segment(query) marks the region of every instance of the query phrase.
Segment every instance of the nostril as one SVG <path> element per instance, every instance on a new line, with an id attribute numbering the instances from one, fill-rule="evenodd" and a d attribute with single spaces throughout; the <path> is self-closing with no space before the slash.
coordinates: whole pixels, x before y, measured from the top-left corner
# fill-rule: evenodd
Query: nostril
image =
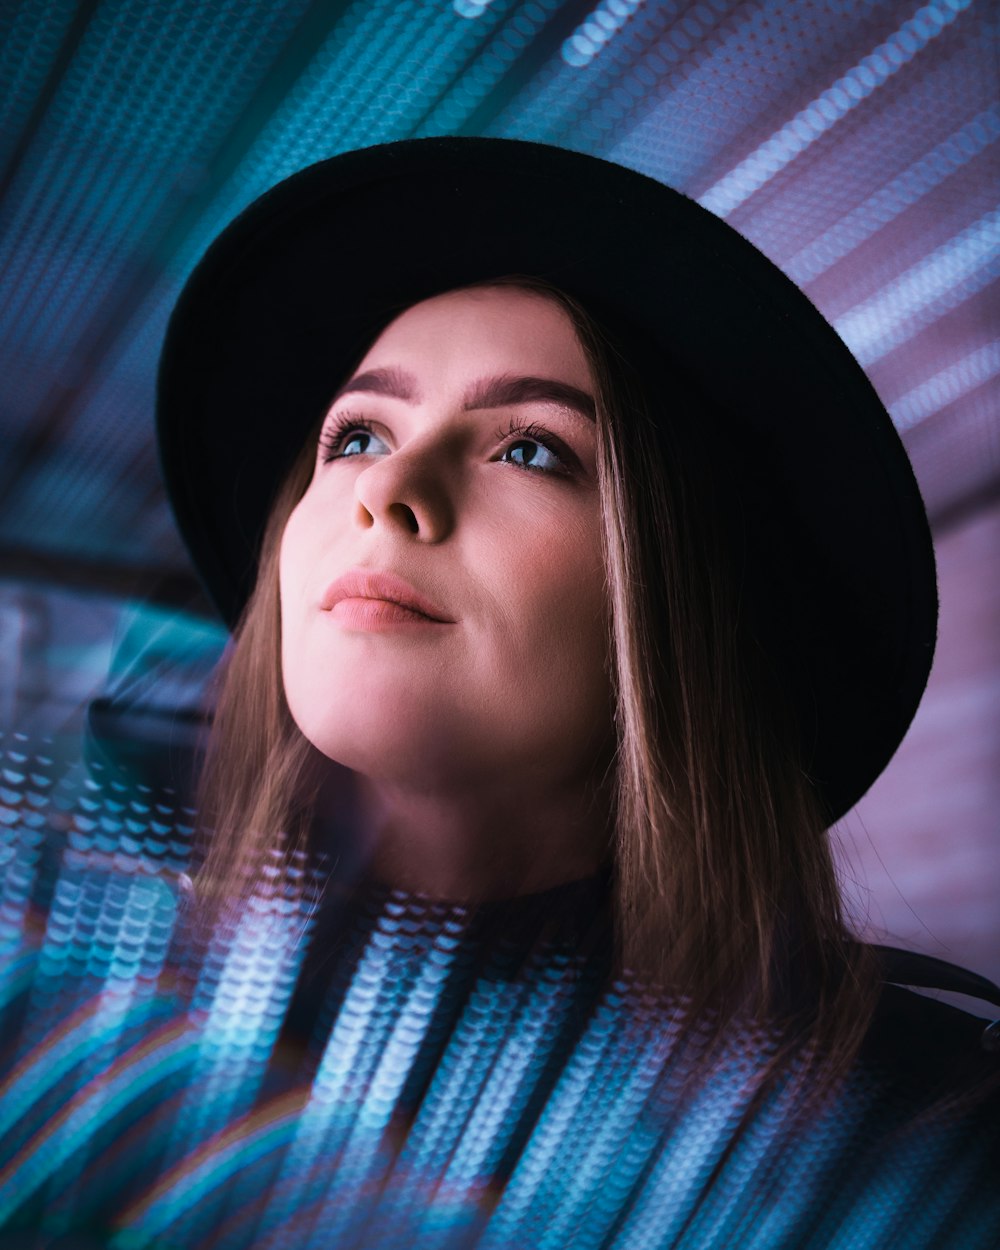
<path id="1" fill-rule="evenodd" d="M 415 514 L 410 506 L 402 503 L 397 503 L 390 506 L 390 512 L 395 513 L 398 517 L 406 526 L 411 533 L 415 534 L 419 532 L 419 524 Z"/>

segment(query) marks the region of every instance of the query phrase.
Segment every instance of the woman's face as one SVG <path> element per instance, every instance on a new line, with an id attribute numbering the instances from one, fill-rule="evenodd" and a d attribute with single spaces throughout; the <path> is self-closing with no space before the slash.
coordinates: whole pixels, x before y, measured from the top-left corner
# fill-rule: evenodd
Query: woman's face
<path id="1" fill-rule="evenodd" d="M 600 530 L 592 377 L 569 317 L 555 302 L 519 289 L 487 288 L 447 293 L 410 307 L 381 334 L 332 406 L 325 422 L 309 487 L 287 523 L 280 551 L 282 663 L 287 702 L 302 733 L 326 756 L 370 778 L 419 788 L 470 787 L 508 777 L 512 788 L 584 779 L 607 740 L 612 718 L 605 629 L 606 597 Z M 387 601 L 415 595 L 437 621 Z"/>

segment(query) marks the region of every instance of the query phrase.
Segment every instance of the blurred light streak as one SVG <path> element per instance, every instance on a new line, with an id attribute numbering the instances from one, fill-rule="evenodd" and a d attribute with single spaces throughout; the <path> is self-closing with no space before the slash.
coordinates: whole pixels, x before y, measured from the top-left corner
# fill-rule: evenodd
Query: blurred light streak
<path id="1" fill-rule="evenodd" d="M 151 603 L 134 603 L 126 606 L 119 618 L 114 653 L 106 674 L 108 696 L 115 702 L 129 706 L 156 707 L 171 709 L 199 709 L 203 703 L 206 680 L 221 657 L 230 635 L 221 624 Z"/>
<path id="2" fill-rule="evenodd" d="M 697 198 L 702 206 L 722 217 L 728 216 L 907 63 L 971 4 L 971 0 L 932 0 L 854 67 L 838 79 L 763 144 Z"/>
<path id="3" fill-rule="evenodd" d="M 474 1214 L 488 1191 L 490 1179 L 508 1148 L 528 1103 L 562 1037 L 562 1030 L 573 1003 L 571 989 L 579 969 L 563 956 L 541 970 L 528 995 L 520 994 L 515 1016 L 503 1030 L 494 1022 L 489 1032 L 495 1040 L 487 1072 L 474 1089 L 468 1089 L 462 1114 L 452 1116 L 460 1132 L 440 1177 L 438 1192 L 445 1194 L 445 1203 L 429 1203 L 411 1239 L 420 1245 L 453 1224 L 452 1210 Z"/>
<path id="4" fill-rule="evenodd" d="M 218 1127 L 246 1115 L 257 1097 L 304 958 L 315 905 L 315 877 L 306 879 L 301 853 L 294 853 L 286 865 L 281 848 L 274 848 L 260 880 L 253 889 L 241 914 L 216 926 L 192 1000 L 192 1012 L 199 1022 L 195 1054 L 190 1079 L 167 1146 L 165 1166 L 171 1166 L 194 1146 L 217 1133 Z M 173 1234 L 183 1241 L 196 1234 L 196 1224 L 217 1217 L 217 1210 L 195 1212 L 175 1194 L 173 1209 L 166 1198 L 159 1208 L 166 1223 L 178 1225 Z M 238 1205 L 241 1195 L 237 1186 L 218 1196 L 220 1202 Z"/>
<path id="5" fill-rule="evenodd" d="M 0 1221 L 6 1220 L 43 1184 L 123 1109 L 159 1082 L 179 1073 L 192 1059 L 194 1047 L 191 1028 L 186 1021 L 175 1020 L 146 1038 L 130 1051 L 120 1056 L 98 1080 L 88 1081 L 74 1096 L 39 1132 L 26 1149 L 20 1152 L 0 1173 Z"/>
<path id="6" fill-rule="evenodd" d="M 278 847 L 254 902 L 210 941 L 185 924 L 173 962 L 151 996 L 129 994 L 143 967 L 114 953 L 144 940 L 123 897 L 135 885 L 165 886 L 167 859 L 183 863 L 191 835 L 167 819 L 174 809 L 143 792 L 133 800 L 105 769 L 96 781 L 55 790 L 75 804 L 61 871 L 52 873 L 84 915 L 78 930 L 67 930 L 65 908 L 45 940 L 94 948 L 68 979 L 55 969 L 60 995 L 38 1044 L 17 1069 L 5 1135 L 0 1213 L 38 1207 L 46 1235 L 75 1229 L 101 1209 L 113 1220 L 112 1250 L 140 1250 L 151 1245 L 281 1248 L 361 1243 L 396 1250 L 529 1245 L 540 1250 L 656 1247 L 680 1232 L 691 1244 L 768 1248 L 799 1231 L 820 1198 L 831 1229 L 838 1228 L 860 1193 L 878 1210 L 873 1229 L 907 1220 L 906 1245 L 929 1245 L 983 1162 L 974 1159 L 918 1205 L 898 1163 L 924 1187 L 953 1146 L 949 1121 L 932 1143 L 918 1135 L 916 1165 L 896 1151 L 867 1160 L 842 1196 L 831 1193 L 831 1168 L 852 1168 L 846 1153 L 875 1143 L 868 1116 L 884 1114 L 885 1087 L 865 1077 L 833 1105 L 836 1114 L 796 1119 L 801 1055 L 787 1061 L 777 1088 L 758 1100 L 759 1081 L 776 1052 L 778 1033 L 738 1020 L 707 1054 L 707 1033 L 679 1040 L 689 1003 L 661 999 L 628 976 L 608 985 L 603 970 L 577 955 L 578 944 L 541 940 L 551 907 L 525 914 L 531 925 L 479 929 L 476 909 L 381 889 L 364 891 L 323 940 L 324 973 L 278 1059 L 278 1090 L 253 1108 L 256 1064 L 269 1060 L 275 1026 L 287 1015 L 279 966 L 290 945 L 305 943 L 316 879 Z M 33 752 L 24 749 L 2 777 L 12 794 L 31 782 Z M 124 1210 L 114 1204 L 124 1177 L 147 1187 Z M 159 876 L 150 880 L 146 830 L 160 845 Z M 96 990 L 67 1021 L 73 994 Z M 575 934 L 581 895 L 569 903 Z M 231 1079 L 234 1093 L 212 1087 Z"/>
<path id="7" fill-rule="evenodd" d="M 634 1116 L 627 1090 L 642 1092 L 656 1076 L 673 1040 L 669 1028 L 659 1033 L 640 1027 L 630 1031 L 624 984 L 617 983 L 603 999 L 568 1062 L 535 1127 L 481 1241 L 482 1250 L 501 1250 L 505 1246 L 533 1241 L 539 1226 L 547 1227 L 565 1201 L 566 1169 L 576 1176 L 575 1148 L 592 1139 L 598 1117 L 605 1133 L 618 1133 Z M 626 1092 L 623 1102 L 613 1101 L 615 1092 Z M 627 1065 L 623 1066 L 623 1053 L 628 1055 Z M 570 1178 L 570 1202 L 574 1197 Z M 605 1182 L 614 1185 L 611 1176 Z"/>
<path id="8" fill-rule="evenodd" d="M 59 539 L 67 550 L 94 546 L 102 531 L 95 528 L 107 511 L 107 546 L 122 544 L 116 531 L 114 503 L 100 469 L 107 452 L 97 432 L 123 429 L 135 441 L 136 455 L 151 435 L 134 417 L 134 412 L 153 412 L 151 360 L 155 358 L 181 285 L 211 241 L 235 215 L 269 186 L 309 163 L 348 148 L 389 138 L 407 127 L 407 110 L 415 122 L 445 90 L 485 33 L 478 24 L 455 22 L 449 11 L 437 11 L 430 17 L 418 0 L 372 4 L 359 0 L 340 18 L 322 47 L 264 126 L 254 144 L 195 228 L 178 244 L 170 258 L 170 275 L 155 285 L 130 320 L 113 353 L 86 386 L 87 400 L 74 425 L 89 434 L 86 448 L 74 448 L 66 467 L 72 474 L 72 493 L 58 463 L 48 466 L 40 488 L 33 486 L 28 508 L 14 510 L 15 519 L 4 526 L 6 541 L 31 546 L 33 535 L 46 528 L 46 514 L 64 518 Z M 108 245 L 122 251 L 122 225 L 115 231 L 100 230 Z M 511 4 L 508 0 L 487 10 L 494 23 Z M 136 535 L 136 558 L 142 556 L 146 535 Z M 386 75 L 396 84 L 389 97 L 385 95 Z M 66 212 L 73 212 L 76 200 L 67 194 Z M 128 236 L 143 228 L 137 223 L 128 222 Z M 44 328 L 45 341 L 51 350 L 51 330 Z M 375 95 L 385 97 L 373 108 Z M 421 66 L 416 74 L 406 67 Z"/>
<path id="9" fill-rule="evenodd" d="M 84 1062 L 104 1041 L 103 1022 L 104 1004 L 98 999 L 84 1003 L 47 1035 L 43 1043 L 23 1056 L 0 1085 L 0 1140 L 6 1140 L 17 1122 L 77 1065 Z M 161 999 L 151 999 L 131 1005 L 128 1022 L 129 1026 L 145 1026 L 163 1017 L 169 1006 Z"/>
<path id="10" fill-rule="evenodd" d="M 33 981 L 35 962 L 34 952 L 26 951 L 13 955 L 8 951 L 4 951 L 2 965 L 0 965 L 0 1012 L 4 1011 L 9 1005 L 29 989 Z"/>
<path id="11" fill-rule="evenodd" d="M 603 0 L 591 14 L 563 44 L 561 54 L 563 60 L 575 68 L 581 68 L 589 63 L 605 46 L 642 5 L 645 0 Z"/>
<path id="12" fill-rule="evenodd" d="M 896 1165 L 889 1174 L 881 1174 L 878 1184 L 867 1194 L 857 1196 L 849 1209 L 841 1212 L 836 1228 L 837 1239 L 843 1246 L 860 1245 L 878 1246 L 892 1240 L 898 1222 L 898 1213 L 919 1198 L 921 1210 L 921 1232 L 930 1239 L 923 1244 L 942 1244 L 934 1238 L 934 1206 L 943 1202 L 954 1212 L 954 1197 L 963 1191 L 974 1173 L 966 1166 L 959 1166 L 951 1155 L 951 1144 L 945 1137 L 932 1144 L 918 1140 L 900 1143 Z M 955 1230 L 949 1226 L 947 1242 L 954 1246 L 969 1244 L 951 1237 Z"/>
<path id="13" fill-rule="evenodd" d="M 890 404 L 889 409 L 896 428 L 902 433 L 912 428 L 930 416 L 960 399 L 969 392 L 1000 377 L 1000 341 L 995 341 L 984 345 L 943 369 Z"/>
<path id="14" fill-rule="evenodd" d="M 479 17 L 492 6 L 495 0 L 453 0 L 453 6 L 455 14 L 463 18 L 474 20 Z"/>
<path id="15" fill-rule="evenodd" d="M 208 1195 L 233 1181 L 243 1169 L 286 1146 L 293 1134 L 297 1115 L 301 1108 L 301 1096 L 296 1092 L 254 1111 L 211 1137 L 157 1180 L 156 1184 L 123 1212 L 120 1221 L 121 1227 L 111 1243 L 114 1250 L 130 1250 L 133 1246 L 145 1246 L 150 1239 L 161 1237 L 182 1214 L 194 1208 Z"/>
<path id="16" fill-rule="evenodd" d="M 601 1029 L 579 1047 L 583 1063 L 567 1083 L 568 1099 L 545 1125 L 549 1148 L 534 1158 L 529 1171 L 538 1187 L 529 1207 L 521 1200 L 522 1216 L 527 1218 L 540 1250 L 568 1244 L 585 1249 L 602 1245 L 631 1189 L 638 1180 L 659 1137 L 655 1116 L 650 1114 L 650 1102 L 675 1043 L 674 1028 L 644 1030 L 628 1046 L 606 1053 L 607 1038 Z M 586 1044 L 598 1043 L 590 1055 L 583 1054 Z"/>
<path id="17" fill-rule="evenodd" d="M 818 277 L 942 183 L 955 172 L 986 149 L 1000 137 L 1000 106 L 993 106 L 979 114 L 920 159 L 864 200 L 806 247 L 788 257 L 781 257 L 781 267 L 797 285 L 803 286 Z"/>
<path id="18" fill-rule="evenodd" d="M 696 1215 L 697 1205 L 694 1196 L 718 1166 L 728 1163 L 725 1154 L 733 1132 L 752 1101 L 756 1087 L 752 1077 L 755 1064 L 774 1052 L 774 1038 L 744 1035 L 727 1041 L 684 1104 L 682 1113 L 676 1116 L 644 1175 L 643 1189 L 617 1228 L 612 1245 L 635 1249 L 665 1245 L 687 1231 L 687 1223 Z M 785 1131 L 782 1116 L 775 1123 L 765 1122 L 765 1130 L 755 1145 L 766 1157 L 776 1135 Z M 725 1194 L 727 1188 L 725 1170 L 718 1183 Z"/>
<path id="19" fill-rule="evenodd" d="M 664 41 L 665 33 L 682 8 L 682 0 L 662 0 L 657 5 L 636 8 L 633 19 L 616 40 L 605 45 L 604 55 L 578 67 L 570 64 L 564 56 L 547 64 L 505 108 L 489 132 L 517 138 L 521 137 L 585 150 L 607 140 L 614 127 L 599 122 L 603 110 L 615 107 L 614 99 L 624 93 L 630 98 L 646 100 L 661 83 L 667 60 L 680 61 L 679 52 Z M 613 159 L 611 153 L 601 149 L 601 154 Z M 689 21 L 697 24 L 697 18 L 690 14 Z"/>
<path id="20" fill-rule="evenodd" d="M 0 174 L 16 149 L 22 127 L 26 124 L 49 75 L 78 6 L 76 0 L 35 0 L 35 3 L 8 4 L 0 8 L 0 81 L 5 87 L 0 94 Z"/>
<path id="21" fill-rule="evenodd" d="M 51 535 L 50 542 L 60 551 L 100 558 L 109 555 L 153 564 L 162 545 L 140 529 L 121 534 L 117 490 L 109 490 L 106 469 L 110 442 L 124 461 L 138 459 L 153 441 L 154 373 L 149 364 L 157 358 L 180 283 L 173 279 L 156 282 L 114 343 L 81 387 L 81 413 L 28 484 L 12 483 L 10 506 L 3 522 L 4 540 L 12 545 L 37 546 L 39 535 Z M 165 507 L 163 514 L 171 547 L 176 541 L 172 518 Z"/>
<path id="22" fill-rule="evenodd" d="M 488 1080 L 499 1043 L 512 1032 L 522 996 L 518 986 L 479 978 L 454 1028 L 390 1178 L 379 1220 L 379 1228 L 394 1228 L 405 1245 L 412 1236 L 418 1201 L 424 1199 L 444 1172 L 464 1132 L 484 1083 Z"/>
<path id="23" fill-rule="evenodd" d="M 22 941 L 45 836 L 46 820 L 45 810 L 49 803 L 52 778 L 48 771 L 52 764 L 51 758 L 37 756 L 29 762 L 26 756 L 18 760 L 19 753 L 8 750 L 3 757 L 3 766 L 0 772 L 0 953 L 13 953 Z"/>
<path id="24" fill-rule="evenodd" d="M 24 350 L 37 338 L 51 350 L 52 340 L 78 329 L 84 307 L 100 301 L 130 255 L 121 237 L 142 238 L 160 204 L 176 191 L 166 158 L 171 149 L 193 161 L 193 147 L 215 141 L 212 124 L 219 109 L 204 107 L 220 91 L 234 91 L 260 62 L 270 35 L 289 26 L 298 6 L 224 3 L 215 13 L 226 22 L 194 24 L 185 5 L 164 8 L 156 19 L 166 23 L 157 40 L 134 38 L 152 19 L 142 0 L 101 3 L 78 48 L 34 149 L 40 155 L 24 166 L 23 185 L 9 201 L 17 205 L 16 215 L 5 222 L 2 262 L 11 299 L 0 320 L 9 347 Z M 114 69 L 129 81 L 131 106 L 124 112 L 117 94 L 106 91 L 106 78 L 114 53 L 121 57 Z"/>
<path id="25" fill-rule="evenodd" d="M 349 1244 L 367 1223 L 377 1199 L 382 1179 L 391 1161 L 391 1150 L 385 1136 L 405 1083 L 432 1022 L 451 971 L 457 943 L 449 942 L 446 950 L 436 943 L 424 952 L 423 964 L 407 969 L 405 997 L 400 986 L 400 1005 L 358 1106 L 354 1123 L 344 1142 L 342 1162 L 335 1185 L 328 1186 L 308 1244 L 321 1248 L 333 1244 Z"/>
<path id="26" fill-rule="evenodd" d="M 333 1229 L 343 1236 L 370 1214 L 362 1197 L 365 1180 L 388 1164 L 383 1136 L 393 1108 L 446 983 L 466 920 L 461 908 L 452 915 L 424 916 L 424 926 L 416 935 L 407 920 L 405 897 L 394 891 L 368 942 L 333 1026 L 292 1144 L 276 1183 L 267 1218 L 280 1226 L 300 1207 L 323 1197 L 310 1222 L 324 1238 Z M 336 1186 L 314 1192 L 314 1160 L 318 1157 L 342 1158 Z"/>
<path id="27" fill-rule="evenodd" d="M 1000 274 L 1000 214 L 999 209 L 985 215 L 882 288 L 878 293 L 849 310 L 833 322 L 835 328 L 863 367 L 869 367 L 918 333 L 923 327 L 994 281 Z"/>
<path id="28" fill-rule="evenodd" d="M 545 23 L 560 6 L 561 0 L 533 0 L 522 6 L 479 52 L 476 57 L 451 84 L 447 91 L 416 128 L 414 138 L 459 133 L 473 113 L 499 84 L 514 63 Z"/>

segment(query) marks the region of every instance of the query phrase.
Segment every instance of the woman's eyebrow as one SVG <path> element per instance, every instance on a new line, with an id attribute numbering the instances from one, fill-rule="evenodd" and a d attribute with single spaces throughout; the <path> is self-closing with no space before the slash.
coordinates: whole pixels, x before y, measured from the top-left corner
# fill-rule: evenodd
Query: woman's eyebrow
<path id="1" fill-rule="evenodd" d="M 364 372 L 354 377 L 338 390 L 331 403 L 336 403 L 343 395 L 354 392 L 361 392 L 399 398 L 411 403 L 418 403 L 420 399 L 414 375 L 395 367 L 384 367 Z"/>
<path id="2" fill-rule="evenodd" d="M 479 380 L 466 395 L 464 405 L 466 410 L 492 408 L 531 402 L 544 402 L 556 404 L 582 415 L 592 422 L 596 420 L 595 400 L 587 393 L 572 385 L 554 380 L 530 376 L 517 376 L 507 375 Z"/>
<path id="3" fill-rule="evenodd" d="M 504 375 L 477 380 L 467 392 L 464 401 L 465 410 L 487 409 L 532 402 L 553 403 L 582 415 L 592 422 L 596 419 L 595 402 L 589 394 L 570 384 L 534 376 Z M 361 392 L 398 398 L 413 404 L 420 402 L 419 390 L 413 375 L 397 367 L 384 367 L 360 373 L 339 389 L 332 402 L 336 403 L 346 393 Z"/>

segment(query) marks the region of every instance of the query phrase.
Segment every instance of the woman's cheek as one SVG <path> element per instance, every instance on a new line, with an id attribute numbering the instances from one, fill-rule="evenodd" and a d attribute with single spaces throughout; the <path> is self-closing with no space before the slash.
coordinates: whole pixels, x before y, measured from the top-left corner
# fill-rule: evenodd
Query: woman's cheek
<path id="1" fill-rule="evenodd" d="M 307 670 L 310 666 L 307 646 L 309 598 L 310 594 L 310 569 L 315 577 L 318 545 L 311 515 L 311 504 L 308 493 L 293 511 L 286 525 L 279 552 L 279 580 L 282 669 L 287 701 L 294 712 L 307 696 L 310 683 Z"/>
<path id="2" fill-rule="evenodd" d="M 524 604 L 524 617 L 534 619 L 534 636 L 528 644 L 527 652 L 545 665 L 552 678 L 549 696 L 556 698 L 569 696 L 570 689 L 585 699 L 603 697 L 607 652 L 606 629 L 607 604 L 606 579 L 598 529 L 585 518 L 569 518 L 558 533 L 552 534 L 535 566 L 537 573 L 532 590 L 532 605 Z"/>

